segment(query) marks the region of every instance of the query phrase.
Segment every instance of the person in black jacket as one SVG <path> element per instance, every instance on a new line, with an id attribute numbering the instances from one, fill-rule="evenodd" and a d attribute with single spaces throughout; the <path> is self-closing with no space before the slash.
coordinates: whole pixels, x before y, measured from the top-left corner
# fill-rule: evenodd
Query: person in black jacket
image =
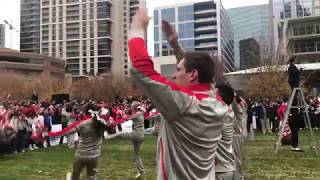
<path id="1" fill-rule="evenodd" d="M 295 64 L 297 63 L 297 59 L 296 57 L 292 57 L 291 59 L 290 57 L 289 64 L 290 64 L 288 70 L 288 82 L 292 90 L 295 88 L 299 87 L 300 81 L 300 71 L 302 71 L 302 68 L 299 70 L 297 66 Z"/>
<path id="2" fill-rule="evenodd" d="M 291 135 L 291 142 L 292 150 L 295 151 L 301 151 L 298 146 L 298 141 L 299 121 L 299 110 L 295 108 L 294 108 L 289 112 L 291 112 L 291 116 L 288 120 L 289 126 L 291 130 L 292 134 Z M 302 69 L 301 67 L 299 71 L 298 67 L 295 64 L 297 63 L 297 59 L 296 57 L 292 57 L 289 61 L 290 64 L 288 70 L 288 82 L 292 90 L 292 92 L 294 88 L 298 88 L 300 83 L 300 71 L 302 71 Z M 294 99 L 292 105 L 295 106 L 297 105 L 297 97 L 294 97 Z"/>

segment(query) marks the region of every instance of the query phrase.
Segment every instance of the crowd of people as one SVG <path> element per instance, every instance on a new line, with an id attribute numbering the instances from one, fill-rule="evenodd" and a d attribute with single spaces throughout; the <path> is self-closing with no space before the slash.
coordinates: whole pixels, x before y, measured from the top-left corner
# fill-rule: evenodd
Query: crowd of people
<path id="1" fill-rule="evenodd" d="M 271 133 L 278 132 L 281 119 L 278 111 L 281 105 L 287 102 L 287 99 L 280 99 L 276 101 L 265 100 L 261 101 L 255 101 L 250 98 L 249 97 L 246 101 L 248 105 L 247 114 L 248 114 L 247 123 L 247 130 L 250 131 L 250 126 L 254 119 L 255 123 L 254 127 L 257 131 L 261 131 L 264 133 Z M 307 97 L 306 101 L 308 105 L 308 113 L 310 118 L 311 126 L 317 131 L 320 127 L 320 98 L 318 97 L 312 98 L 314 97 Z M 303 118 L 306 117 L 301 112 L 298 124 L 300 128 L 305 128 L 305 123 Z"/>
<path id="2" fill-rule="evenodd" d="M 50 132 L 53 125 L 61 124 L 63 129 L 74 122 L 81 120 L 84 113 L 84 107 L 89 103 L 99 106 L 101 110 L 104 109 L 108 112 L 107 115 L 111 117 L 116 121 L 125 117 L 131 114 L 130 105 L 134 100 L 140 102 L 145 116 L 149 116 L 149 113 L 152 113 L 156 111 L 149 101 L 142 97 L 119 97 L 112 103 L 88 101 L 77 101 L 77 100 L 70 102 L 65 101 L 57 104 L 55 101 L 38 103 L 31 99 L 23 101 L 6 100 L 0 107 L 0 129 L 6 129 L 6 132 L 10 133 L 10 139 L 5 146 L 0 147 L 2 152 L 11 152 L 18 153 L 45 147 L 50 147 L 50 138 L 45 138 L 45 144 L 41 141 L 38 142 L 36 138 L 37 132 L 41 132 L 46 131 Z M 69 135 L 68 140 L 68 146 L 73 149 L 74 146 L 74 135 Z M 149 121 L 145 121 L 145 126 L 146 128 L 152 125 Z M 121 122 L 117 126 L 117 131 L 122 131 Z M 64 136 L 60 136 L 60 144 L 62 144 L 64 140 Z"/>

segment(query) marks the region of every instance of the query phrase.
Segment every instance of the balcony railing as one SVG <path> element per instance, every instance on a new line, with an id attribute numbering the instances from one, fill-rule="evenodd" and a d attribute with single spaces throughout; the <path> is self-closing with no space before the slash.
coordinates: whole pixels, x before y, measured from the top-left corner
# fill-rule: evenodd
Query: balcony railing
<path id="1" fill-rule="evenodd" d="M 196 36 L 195 38 L 196 40 L 205 39 L 217 38 L 217 35 L 215 34 L 206 34 L 208 35 L 204 35 Z"/>
<path id="2" fill-rule="evenodd" d="M 292 53 L 320 53 L 320 43 L 318 46 L 312 47 L 298 48 L 294 48 L 294 52 Z"/>
<path id="3" fill-rule="evenodd" d="M 206 18 L 202 18 L 196 19 L 195 20 L 196 23 L 203 22 L 211 21 L 215 21 L 217 19 L 214 17 L 210 17 Z"/>
<path id="4" fill-rule="evenodd" d="M 217 26 L 205 26 L 197 28 L 196 27 L 195 31 L 202 31 L 209 30 L 213 30 L 217 28 Z"/>
<path id="5" fill-rule="evenodd" d="M 195 11 L 194 15 L 195 14 L 197 15 L 200 14 L 213 13 L 217 11 L 214 9 L 210 9 L 208 10 L 203 10 Z"/>
<path id="6" fill-rule="evenodd" d="M 195 48 L 204 48 L 217 47 L 217 43 L 215 42 L 211 42 L 207 43 L 201 43 L 195 46 Z"/>

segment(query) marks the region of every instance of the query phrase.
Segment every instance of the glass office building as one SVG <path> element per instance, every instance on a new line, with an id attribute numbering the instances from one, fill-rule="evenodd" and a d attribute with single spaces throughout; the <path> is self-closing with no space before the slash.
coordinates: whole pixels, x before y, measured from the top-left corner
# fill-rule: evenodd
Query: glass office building
<path id="1" fill-rule="evenodd" d="M 235 64 L 237 68 L 242 67 L 241 69 L 246 68 L 246 66 L 242 66 L 247 63 L 241 62 L 240 53 L 240 41 L 243 40 L 253 38 L 260 44 L 265 44 L 268 39 L 269 31 L 271 27 L 270 24 L 270 19 L 269 4 L 252 6 L 228 9 L 227 11 L 231 21 L 234 31 L 234 40 L 235 60 Z M 255 66 L 259 66 L 259 62 L 255 62 Z M 254 66 L 252 61 L 250 67 Z M 260 46 L 255 47 L 259 48 Z M 253 46 L 249 46 L 253 48 Z"/>
<path id="2" fill-rule="evenodd" d="M 233 30 L 229 18 L 220 1 L 206 1 L 197 3 L 181 4 L 168 7 L 159 8 L 155 9 L 153 14 L 154 20 L 154 57 L 173 55 L 173 51 L 161 30 L 161 21 L 162 19 L 166 20 L 176 28 L 179 36 L 179 42 L 185 50 L 194 50 L 205 51 L 212 55 L 219 56 L 224 65 L 226 72 L 234 71 L 234 60 L 233 37 Z"/>

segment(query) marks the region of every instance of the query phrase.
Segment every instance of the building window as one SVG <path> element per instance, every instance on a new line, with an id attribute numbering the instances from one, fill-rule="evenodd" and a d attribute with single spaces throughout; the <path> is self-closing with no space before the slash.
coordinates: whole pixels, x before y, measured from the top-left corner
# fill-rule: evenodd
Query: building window
<path id="1" fill-rule="evenodd" d="M 179 38 L 183 39 L 184 38 L 194 38 L 194 23 L 185 23 L 183 24 L 179 24 L 179 29 L 178 27 L 179 34 Z"/>
<path id="2" fill-rule="evenodd" d="M 320 34 L 320 24 L 316 24 L 315 27 L 315 34 Z"/>
<path id="3" fill-rule="evenodd" d="M 155 57 L 159 57 L 160 56 L 159 45 L 157 42 L 155 45 L 154 43 L 154 55 Z"/>
<path id="4" fill-rule="evenodd" d="M 154 10 L 154 25 L 158 25 L 158 20 L 159 22 L 158 15 L 158 10 Z"/>
<path id="5" fill-rule="evenodd" d="M 162 45 L 162 56 L 167 56 L 175 54 L 173 52 L 173 50 L 170 46 L 168 42 L 163 42 Z"/>
<path id="6" fill-rule="evenodd" d="M 314 34 L 314 24 L 306 24 L 306 34 Z"/>
<path id="7" fill-rule="evenodd" d="M 159 27 L 154 27 L 154 41 L 159 41 Z"/>
<path id="8" fill-rule="evenodd" d="M 194 10 L 192 5 L 190 6 L 183 6 L 178 8 L 178 16 L 179 22 L 182 21 L 190 21 L 194 19 Z"/>
<path id="9" fill-rule="evenodd" d="M 165 9 L 161 10 L 162 19 L 168 21 L 170 23 L 174 23 L 176 21 L 175 18 L 175 9 L 173 8 L 167 8 L 169 9 Z"/>
<path id="10" fill-rule="evenodd" d="M 182 46 L 185 50 L 194 50 L 194 40 L 181 40 L 179 41 Z"/>

